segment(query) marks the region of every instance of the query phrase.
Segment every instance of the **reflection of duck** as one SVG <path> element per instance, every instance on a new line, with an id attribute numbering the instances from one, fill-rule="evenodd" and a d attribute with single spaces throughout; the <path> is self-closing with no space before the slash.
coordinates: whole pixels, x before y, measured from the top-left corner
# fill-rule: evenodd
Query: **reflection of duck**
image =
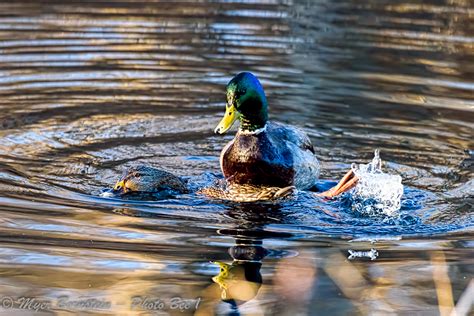
<path id="1" fill-rule="evenodd" d="M 221 134 L 229 130 L 236 120 L 240 120 L 240 127 L 234 139 L 225 146 L 221 153 L 220 163 L 226 182 L 224 186 L 216 186 L 200 190 L 201 193 L 211 197 L 241 201 L 253 201 L 266 200 L 285 197 L 291 194 L 295 189 L 308 189 L 313 187 L 319 175 L 320 168 L 319 163 L 314 154 L 314 149 L 308 136 L 300 129 L 278 123 L 272 123 L 268 121 L 268 106 L 264 91 L 258 79 L 252 73 L 244 72 L 235 76 L 228 84 L 226 88 L 227 99 L 226 112 L 224 117 L 214 131 Z M 134 191 L 153 190 L 169 188 L 179 192 L 186 192 L 186 187 L 181 179 L 167 172 L 152 168 L 142 166 L 130 170 L 115 186 L 114 190 L 120 190 L 125 193 Z M 350 170 L 336 187 L 319 195 L 331 197 L 341 194 L 354 186 L 357 180 Z"/>
<path id="2" fill-rule="evenodd" d="M 212 278 L 213 282 L 219 286 L 221 300 L 234 305 L 239 305 L 253 299 L 257 294 L 262 284 L 262 276 L 260 270 L 262 265 L 261 261 L 265 256 L 267 252 L 261 245 L 261 241 L 240 240 L 236 240 L 237 245 L 230 248 L 229 253 L 234 260 L 231 264 L 220 262 L 212 262 L 220 267 L 219 274 Z"/>
<path id="3" fill-rule="evenodd" d="M 258 294 L 263 283 L 261 271 L 264 258 L 270 255 L 274 257 L 287 252 L 268 250 L 263 247 L 263 239 L 268 238 L 275 238 L 275 234 L 264 230 L 265 224 L 275 222 L 281 217 L 279 204 L 264 205 L 260 203 L 245 203 L 235 205 L 235 209 L 226 210 L 226 216 L 233 219 L 235 226 L 217 230 L 218 235 L 231 237 L 234 241 L 234 245 L 230 247 L 227 251 L 233 261 L 225 264 L 221 253 L 217 252 L 210 257 L 212 263 L 219 266 L 219 273 L 212 277 L 213 283 L 204 289 L 201 294 L 203 301 L 196 316 L 217 314 L 240 315 L 240 305 L 253 300 Z M 285 233 L 285 237 L 290 238 L 291 234 Z M 258 305 L 258 301 L 253 302 Z"/>
<path id="4" fill-rule="evenodd" d="M 257 295 L 263 283 L 261 274 L 262 260 L 267 254 L 267 250 L 262 247 L 262 241 L 258 239 L 239 238 L 235 240 L 236 244 L 229 249 L 229 253 L 233 259 L 232 263 L 228 263 L 212 261 L 212 263 L 219 266 L 219 273 L 212 278 L 213 284 L 203 289 L 200 295 L 202 301 L 195 315 L 199 316 L 204 315 L 226 314 L 231 315 L 240 315 L 239 309 L 241 305 L 254 299 Z"/>

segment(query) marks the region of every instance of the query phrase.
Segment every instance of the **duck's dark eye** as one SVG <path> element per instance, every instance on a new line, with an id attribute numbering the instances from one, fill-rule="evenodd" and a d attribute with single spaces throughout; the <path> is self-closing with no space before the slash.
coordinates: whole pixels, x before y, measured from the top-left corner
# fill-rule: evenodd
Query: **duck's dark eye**
<path id="1" fill-rule="evenodd" d="M 134 177 L 139 178 L 141 177 L 141 174 L 136 172 L 136 173 L 133 174 Z"/>

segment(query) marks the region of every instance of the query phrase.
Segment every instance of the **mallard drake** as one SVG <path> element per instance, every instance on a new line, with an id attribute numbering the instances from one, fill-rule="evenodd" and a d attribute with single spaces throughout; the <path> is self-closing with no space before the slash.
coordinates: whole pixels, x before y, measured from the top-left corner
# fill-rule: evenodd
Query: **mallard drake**
<path id="1" fill-rule="evenodd" d="M 239 120 L 240 126 L 233 140 L 228 143 L 223 149 L 220 156 L 221 169 L 228 182 L 239 184 L 250 184 L 260 186 L 275 186 L 279 187 L 294 186 L 298 189 L 309 189 L 314 185 L 319 175 L 320 165 L 314 153 L 314 149 L 308 136 L 301 130 L 295 127 L 269 121 L 267 100 L 262 86 L 257 78 L 249 72 L 242 72 L 237 75 L 227 84 L 226 91 L 227 102 L 225 115 L 215 129 L 216 133 L 223 134 L 228 131 L 235 122 Z"/>
<path id="2" fill-rule="evenodd" d="M 298 128 L 280 123 L 270 122 L 268 118 L 268 103 L 262 86 L 256 76 L 249 72 L 242 72 L 237 75 L 227 84 L 226 91 L 227 102 L 225 115 L 215 129 L 215 133 L 223 134 L 229 130 L 236 121 L 240 121 L 240 126 L 234 138 L 223 149 L 220 156 L 220 164 L 224 177 L 230 185 L 251 185 L 259 187 L 284 187 L 293 186 L 301 190 L 309 189 L 315 185 L 320 173 L 320 165 L 316 157 L 312 143 L 306 133 Z M 332 197 L 350 189 L 355 183 L 351 183 L 346 186 L 354 178 L 350 171 L 338 186 L 321 194 L 323 196 Z"/>

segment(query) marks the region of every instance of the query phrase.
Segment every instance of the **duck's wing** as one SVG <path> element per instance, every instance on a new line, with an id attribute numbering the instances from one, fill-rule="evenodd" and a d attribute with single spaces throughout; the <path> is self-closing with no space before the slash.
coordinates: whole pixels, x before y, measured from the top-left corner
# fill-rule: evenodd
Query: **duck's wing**
<path id="1" fill-rule="evenodd" d="M 297 146 L 303 150 L 307 150 L 314 154 L 315 153 L 314 148 L 308 135 L 300 128 L 280 123 L 275 123 L 271 122 L 273 123 L 269 123 L 268 127 L 269 131 L 272 136 L 272 138 L 280 140 L 287 141 L 293 143 Z"/>
<path id="2" fill-rule="evenodd" d="M 320 164 L 316 157 L 314 148 L 309 138 L 305 132 L 299 128 L 274 122 L 270 128 L 271 141 L 282 150 L 282 157 L 287 157 L 288 161 L 287 162 L 292 165 L 293 179 L 292 184 L 299 189 L 307 189 L 312 187 L 319 176 L 320 168 Z"/>

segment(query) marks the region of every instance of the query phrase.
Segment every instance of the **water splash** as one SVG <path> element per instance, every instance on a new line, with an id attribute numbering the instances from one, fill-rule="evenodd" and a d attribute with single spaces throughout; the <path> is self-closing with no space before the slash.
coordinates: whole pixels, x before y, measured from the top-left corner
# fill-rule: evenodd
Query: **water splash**
<path id="1" fill-rule="evenodd" d="M 349 260 L 353 260 L 357 258 L 369 258 L 372 260 L 378 259 L 377 258 L 379 254 L 377 250 L 373 248 L 369 251 L 358 251 L 350 249 L 348 251 L 349 255 L 348 258 Z"/>
<path id="2" fill-rule="evenodd" d="M 379 154 L 378 148 L 374 154 L 374 158 L 370 163 L 357 165 L 353 164 L 351 168 L 359 180 L 358 184 L 351 190 L 351 207 L 353 211 L 363 215 L 374 216 L 378 216 L 382 214 L 390 216 L 394 216 L 400 208 L 401 204 L 401 198 L 403 194 L 402 176 L 384 173 L 381 168 L 382 164 Z"/>

